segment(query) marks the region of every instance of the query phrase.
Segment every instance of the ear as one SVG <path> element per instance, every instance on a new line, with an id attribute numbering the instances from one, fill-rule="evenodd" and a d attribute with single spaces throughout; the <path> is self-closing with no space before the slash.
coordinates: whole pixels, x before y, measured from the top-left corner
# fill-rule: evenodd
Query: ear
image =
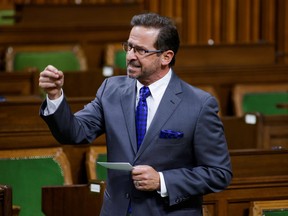
<path id="1" fill-rule="evenodd" d="M 174 52 L 172 50 L 168 50 L 164 52 L 163 52 L 161 57 L 161 61 L 163 66 L 165 65 L 169 65 L 169 64 L 171 61 L 174 55 Z"/>

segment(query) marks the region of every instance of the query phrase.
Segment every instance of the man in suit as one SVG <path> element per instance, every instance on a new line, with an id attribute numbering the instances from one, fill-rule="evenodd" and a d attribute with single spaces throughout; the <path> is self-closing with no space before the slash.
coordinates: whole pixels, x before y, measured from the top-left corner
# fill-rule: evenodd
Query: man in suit
<path id="1" fill-rule="evenodd" d="M 108 162 L 130 162 L 133 167 L 132 171 L 114 170 L 109 168 L 101 216 L 159 216 L 163 215 L 176 216 L 202 216 L 202 199 L 203 195 L 225 189 L 231 181 L 232 175 L 229 155 L 222 124 L 218 115 L 218 106 L 214 97 L 207 93 L 186 83 L 177 77 L 172 68 L 179 45 L 179 39 L 178 32 L 173 22 L 169 18 L 150 13 L 133 16 L 131 23 L 132 28 L 128 40 L 122 44 L 126 52 L 127 76 L 117 76 L 106 79 L 97 92 L 95 99 L 75 114 L 71 113 L 62 88 L 64 80 L 64 76 L 62 72 L 50 65 L 40 74 L 39 85 L 47 92 L 47 98 L 42 105 L 40 114 L 47 123 L 56 139 L 61 143 L 75 144 L 90 143 L 97 137 L 104 133 L 106 134 Z"/>

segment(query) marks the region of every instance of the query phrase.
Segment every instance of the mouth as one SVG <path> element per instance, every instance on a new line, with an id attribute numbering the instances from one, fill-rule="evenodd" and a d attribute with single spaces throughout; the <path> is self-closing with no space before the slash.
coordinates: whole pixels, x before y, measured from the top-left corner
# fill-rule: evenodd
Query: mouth
<path id="1" fill-rule="evenodd" d="M 137 68 L 141 68 L 141 65 L 139 63 L 132 61 L 127 64 L 127 68 L 130 68 L 132 69 L 135 68 L 133 69 Z"/>
<path id="2" fill-rule="evenodd" d="M 133 73 L 137 71 L 137 69 L 138 71 L 140 67 L 130 66 L 131 65 L 127 66 L 127 70 L 129 73 Z"/>

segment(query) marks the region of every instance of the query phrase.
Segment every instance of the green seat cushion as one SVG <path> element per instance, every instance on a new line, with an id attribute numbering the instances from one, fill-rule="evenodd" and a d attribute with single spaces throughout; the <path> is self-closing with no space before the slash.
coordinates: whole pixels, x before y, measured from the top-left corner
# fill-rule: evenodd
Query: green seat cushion
<path id="1" fill-rule="evenodd" d="M 104 167 L 96 164 L 96 171 L 97 179 L 100 180 L 106 180 L 107 178 L 107 169 Z M 107 155 L 105 154 L 99 154 L 97 160 L 98 161 L 94 163 L 101 162 L 107 162 Z"/>
<path id="2" fill-rule="evenodd" d="M 272 92 L 270 93 L 252 93 L 246 94 L 244 95 L 242 105 L 243 103 L 243 109 L 244 113 L 253 112 L 257 112 L 261 113 L 265 115 L 283 115 L 288 114 L 288 109 L 282 108 L 277 107 L 277 104 L 287 104 L 288 102 L 288 92 Z"/>
<path id="3" fill-rule="evenodd" d="M 21 207 L 20 216 L 40 216 L 44 215 L 41 210 L 41 189 L 43 186 L 56 185 L 64 185 L 64 179 L 62 171 L 59 165 L 56 161 L 51 157 L 40 158 L 36 157 L 32 159 L 25 158 L 17 159 L 0 159 L 0 183 L 9 185 L 12 187 L 13 201 L 13 205 L 17 205 Z"/>
<path id="4" fill-rule="evenodd" d="M 51 65 L 55 66 L 57 68 L 61 68 L 62 71 L 79 71 L 80 69 L 80 64 L 77 58 L 73 52 L 69 51 L 51 51 L 49 52 L 20 52 L 15 54 L 14 60 L 14 64 L 13 66 L 15 71 L 22 70 L 23 70 L 30 67 L 34 67 L 38 69 L 40 71 L 44 70 L 46 66 L 50 64 Z"/>

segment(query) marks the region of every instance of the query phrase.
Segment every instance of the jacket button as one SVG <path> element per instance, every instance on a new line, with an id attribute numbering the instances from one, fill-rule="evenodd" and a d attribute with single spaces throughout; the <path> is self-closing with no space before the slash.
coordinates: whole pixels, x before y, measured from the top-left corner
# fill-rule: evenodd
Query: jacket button
<path id="1" fill-rule="evenodd" d="M 130 198 L 130 194 L 128 193 L 126 193 L 125 196 L 126 199 L 129 199 Z"/>

